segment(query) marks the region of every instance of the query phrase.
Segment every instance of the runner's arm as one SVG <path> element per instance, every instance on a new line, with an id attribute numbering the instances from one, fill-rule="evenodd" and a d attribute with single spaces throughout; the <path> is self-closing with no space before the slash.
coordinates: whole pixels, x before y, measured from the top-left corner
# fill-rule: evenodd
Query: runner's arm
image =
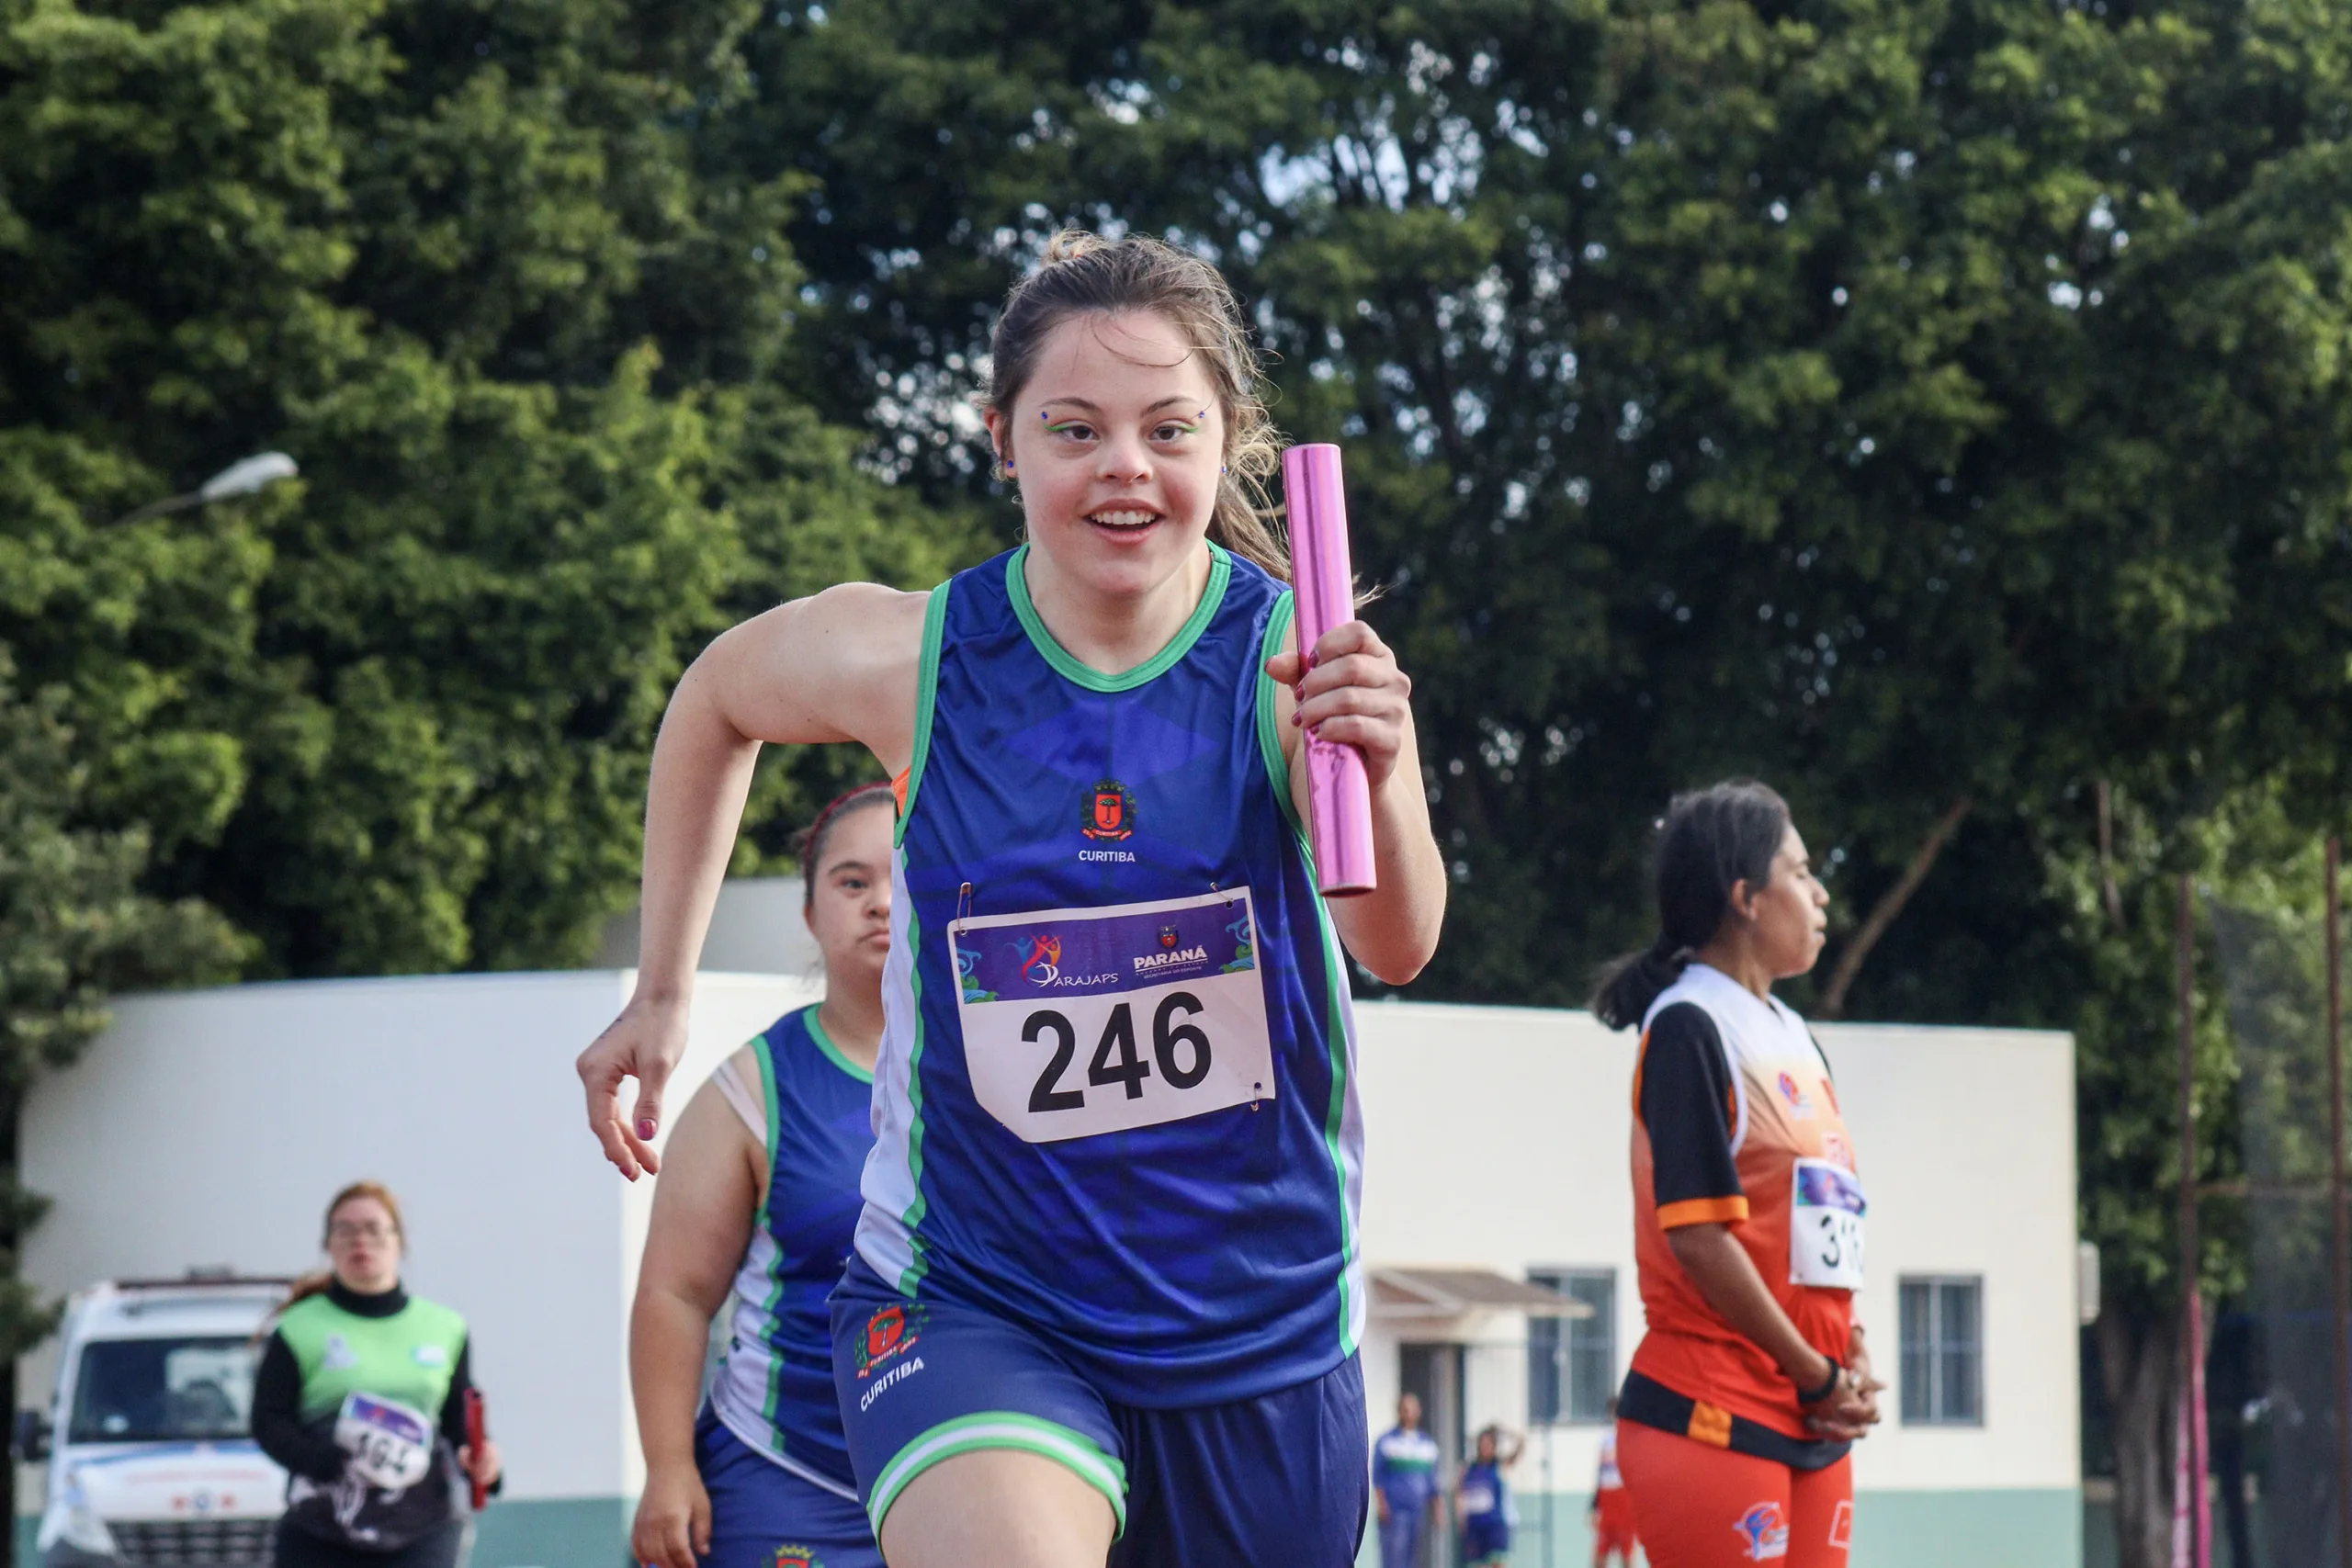
<path id="1" fill-rule="evenodd" d="M 332 1483 L 342 1476 L 348 1457 L 326 1430 L 307 1427 L 300 1417 L 302 1379 L 299 1362 L 281 1334 L 270 1334 L 256 1369 L 250 1405 L 249 1427 L 261 1451 L 282 1469 L 321 1483 Z"/>
<path id="2" fill-rule="evenodd" d="M 662 1090 L 684 1047 L 694 973 L 736 838 L 761 744 L 860 741 L 895 775 L 910 761 L 925 597 L 869 584 L 846 584 L 779 606 L 723 634 L 688 668 L 673 695 L 656 742 L 649 786 L 638 979 L 622 1016 L 578 1059 L 591 1126 L 611 1161 L 629 1179 L 660 1167 L 650 1143 L 660 1123 Z M 636 1077 L 639 1093 L 627 1122 L 619 1111 L 621 1085 Z"/>
<path id="3" fill-rule="evenodd" d="M 692 1098 L 671 1138 L 672 1159 L 656 1190 L 628 1332 L 632 1394 L 647 1469 L 647 1483 L 631 1539 L 639 1562 L 686 1568 L 708 1550 L 709 1505 L 696 1472 L 695 1426 L 712 1321 L 726 1301 L 732 1275 L 749 1246 L 765 1155 L 717 1090 L 707 1085 Z"/>
<path id="4" fill-rule="evenodd" d="M 1309 816 L 1304 732 L 1312 726 L 1322 739 L 1356 746 L 1363 755 L 1371 788 L 1377 887 L 1374 892 L 1332 900 L 1329 906 L 1334 926 L 1349 953 L 1374 976 L 1393 986 L 1409 982 L 1434 954 L 1448 897 L 1443 863 L 1431 829 L 1409 699 L 1411 684 L 1390 650 L 1367 624 L 1358 619 L 1332 628 L 1320 639 L 1310 669 L 1296 650 L 1295 624 L 1267 671 L 1276 686 L 1276 719 L 1288 761 L 1293 802 L 1302 822 Z"/>

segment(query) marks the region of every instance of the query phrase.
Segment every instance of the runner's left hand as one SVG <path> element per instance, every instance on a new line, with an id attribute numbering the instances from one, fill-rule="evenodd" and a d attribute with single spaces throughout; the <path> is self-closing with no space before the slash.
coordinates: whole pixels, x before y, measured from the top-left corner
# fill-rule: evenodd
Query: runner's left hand
<path id="1" fill-rule="evenodd" d="M 1365 622 L 1354 619 L 1329 629 L 1312 649 L 1311 660 L 1296 651 L 1279 654 L 1269 660 L 1265 670 L 1272 680 L 1291 687 L 1297 703 L 1292 720 L 1325 741 L 1355 746 L 1363 755 L 1370 784 L 1377 791 L 1395 770 L 1409 731 L 1411 682 L 1398 666 L 1394 654 Z"/>
<path id="2" fill-rule="evenodd" d="M 470 1480 L 486 1488 L 495 1485 L 503 1473 L 503 1461 L 496 1442 L 485 1438 L 479 1456 L 469 1445 L 460 1445 L 458 1450 L 459 1464 Z"/>

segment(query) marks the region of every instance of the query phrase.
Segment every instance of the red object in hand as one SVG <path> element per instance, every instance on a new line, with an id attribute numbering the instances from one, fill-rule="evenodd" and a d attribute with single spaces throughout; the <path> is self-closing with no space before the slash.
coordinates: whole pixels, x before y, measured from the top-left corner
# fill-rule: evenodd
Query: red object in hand
<path id="1" fill-rule="evenodd" d="M 469 1472 L 471 1507 L 478 1512 L 484 1509 L 490 1489 L 480 1477 L 487 1438 L 486 1416 L 484 1401 L 479 1391 L 469 1388 L 465 1393 L 465 1415 L 468 1443 L 472 1462 Z"/>

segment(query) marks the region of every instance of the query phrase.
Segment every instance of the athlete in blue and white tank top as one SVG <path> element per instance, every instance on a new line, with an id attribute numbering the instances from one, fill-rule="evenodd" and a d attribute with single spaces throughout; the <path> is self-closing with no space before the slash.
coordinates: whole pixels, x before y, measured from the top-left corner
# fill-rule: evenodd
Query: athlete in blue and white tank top
<path id="1" fill-rule="evenodd" d="M 1368 1503 L 1368 1432 L 1355 1349 L 1363 1313 L 1354 1211 L 1363 1161 L 1343 953 L 1392 984 L 1411 978 L 1432 952 L 1444 905 L 1444 869 L 1429 829 L 1404 675 L 1369 626 L 1351 621 L 1298 656 L 1280 542 L 1250 502 L 1275 448 L 1237 305 L 1211 267 L 1150 241 L 1065 239 L 1009 301 L 995 339 L 987 421 L 1004 473 L 1019 485 L 1029 543 L 922 596 L 846 586 L 780 608 L 720 637 L 680 682 L 657 748 L 648 822 L 644 968 L 629 1009 L 580 1062 L 594 1128 L 625 1173 L 649 1168 L 662 1082 L 680 1048 L 694 954 L 759 741 L 863 740 L 901 784 L 886 1023 L 856 1254 L 833 1298 L 835 1382 L 860 1493 L 894 1562 L 995 1568 L 1148 1568 L 1207 1562 L 1330 1568 L 1352 1560 Z M 1362 750 L 1373 785 L 1378 891 L 1324 907 L 1301 835 L 1300 723 Z M 632 1121 L 622 1122 L 617 1091 L 627 1076 L 641 1080 Z"/>
<path id="2" fill-rule="evenodd" d="M 844 797 L 819 817 L 803 849 L 808 920 L 826 959 L 828 1003 L 786 1013 L 723 1064 L 672 1135 L 672 1160 L 657 1193 L 631 1327 L 632 1371 L 649 1478 L 632 1536 L 637 1562 L 669 1568 L 764 1568 L 802 1561 L 815 1568 L 877 1568 L 881 1561 L 859 1502 L 833 1391 L 829 1304 L 859 1214 L 858 1177 L 871 1145 L 872 1060 L 881 1030 L 879 978 L 888 937 L 891 791 L 875 785 Z M 707 1356 L 707 1329 L 723 1299 L 729 1332 L 698 1420 L 694 1401 Z"/>

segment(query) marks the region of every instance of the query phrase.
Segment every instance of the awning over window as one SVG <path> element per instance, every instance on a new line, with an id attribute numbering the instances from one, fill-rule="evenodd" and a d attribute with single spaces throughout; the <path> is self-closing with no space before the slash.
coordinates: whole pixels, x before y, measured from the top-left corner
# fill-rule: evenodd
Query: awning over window
<path id="1" fill-rule="evenodd" d="M 1583 1318 L 1594 1315 L 1591 1306 L 1556 1292 L 1491 1270 L 1480 1269 L 1402 1267 L 1372 1269 L 1374 1314 L 1391 1319 L 1449 1318 L 1472 1311 L 1500 1310 L 1544 1317 Z"/>

